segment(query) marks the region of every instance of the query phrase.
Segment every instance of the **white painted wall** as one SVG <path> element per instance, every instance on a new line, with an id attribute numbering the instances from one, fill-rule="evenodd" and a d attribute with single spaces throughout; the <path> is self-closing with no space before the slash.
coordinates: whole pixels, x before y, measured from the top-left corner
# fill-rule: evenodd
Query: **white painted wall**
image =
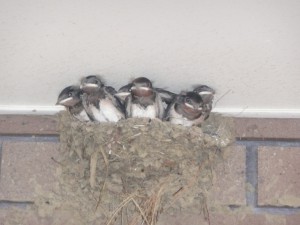
<path id="1" fill-rule="evenodd" d="M 300 117 L 300 0 L 197 0 L 176 1 L 172 0 L 111 0 L 107 1 L 99 0 L 0 0 L 0 113 L 18 113 L 34 109 L 39 113 L 48 113 L 60 109 L 53 106 L 61 89 L 68 85 L 78 83 L 80 77 L 92 74 L 102 74 L 106 79 L 107 83 L 118 88 L 129 81 L 132 77 L 147 76 L 155 81 L 155 85 L 177 92 L 184 89 L 190 89 L 193 84 L 209 84 L 217 90 L 216 100 L 226 93 L 228 93 L 216 103 L 216 111 L 229 112 L 239 116 Z"/>

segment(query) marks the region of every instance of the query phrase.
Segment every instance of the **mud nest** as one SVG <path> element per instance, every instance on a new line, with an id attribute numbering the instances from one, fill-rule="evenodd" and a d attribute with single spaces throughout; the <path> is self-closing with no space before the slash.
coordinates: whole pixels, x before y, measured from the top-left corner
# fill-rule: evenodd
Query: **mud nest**
<path id="1" fill-rule="evenodd" d="M 213 165 L 222 158 L 222 149 L 232 143 L 232 124 L 230 119 L 217 116 L 213 116 L 201 127 L 185 127 L 158 120 L 140 119 L 129 119 L 120 121 L 116 123 L 87 124 L 75 120 L 66 113 L 61 113 L 60 118 L 60 136 L 62 157 L 58 162 L 61 166 L 59 184 L 60 193 L 46 197 L 52 203 L 52 208 L 58 208 L 71 210 L 77 218 L 78 224 L 145 224 L 149 225 L 156 224 L 161 214 L 172 214 L 178 211 L 196 213 L 205 212 L 206 206 L 206 194 L 211 185 Z M 45 196 L 36 202 L 40 210 L 49 209 Z"/>

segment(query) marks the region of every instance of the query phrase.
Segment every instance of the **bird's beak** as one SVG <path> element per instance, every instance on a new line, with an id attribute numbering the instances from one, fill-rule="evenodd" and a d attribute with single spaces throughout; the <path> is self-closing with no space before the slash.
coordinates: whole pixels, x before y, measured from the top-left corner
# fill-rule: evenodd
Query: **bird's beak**
<path id="1" fill-rule="evenodd" d="M 189 108 L 194 109 L 194 106 L 188 103 L 185 103 L 185 105 Z"/>
<path id="2" fill-rule="evenodd" d="M 148 87 L 132 87 L 131 90 L 136 90 L 149 91 L 152 89 Z"/>
<path id="3" fill-rule="evenodd" d="M 126 99 L 129 94 L 130 96 L 130 92 L 119 92 L 121 93 L 116 93 L 115 96 L 116 97 L 121 100 L 124 101 L 126 100 L 124 99 Z"/>
<path id="4" fill-rule="evenodd" d="M 119 92 L 121 93 L 116 93 L 115 96 L 120 97 L 122 97 L 130 95 L 130 92 Z"/>
<path id="5" fill-rule="evenodd" d="M 85 87 L 91 88 L 89 87 L 95 88 L 99 86 L 97 84 L 89 83 L 85 83 L 81 85 L 80 86 L 81 89 Z"/>
<path id="6" fill-rule="evenodd" d="M 198 94 L 201 95 L 212 95 L 215 94 L 209 91 L 202 91 Z"/>
<path id="7" fill-rule="evenodd" d="M 119 99 L 119 100 L 124 102 L 128 95 L 129 97 L 130 93 L 131 92 L 118 92 L 120 93 L 116 93 L 114 96 Z"/>
<path id="8" fill-rule="evenodd" d="M 73 98 L 72 97 L 68 97 L 68 98 L 61 100 L 57 100 L 59 101 L 55 104 L 58 105 L 63 105 L 68 102 L 70 102 Z"/>

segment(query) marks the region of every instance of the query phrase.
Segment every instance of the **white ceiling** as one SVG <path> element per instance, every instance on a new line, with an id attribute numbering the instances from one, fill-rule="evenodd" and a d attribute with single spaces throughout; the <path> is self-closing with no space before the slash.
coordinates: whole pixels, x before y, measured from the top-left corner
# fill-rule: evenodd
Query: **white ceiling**
<path id="1" fill-rule="evenodd" d="M 93 74 L 101 74 L 108 84 L 117 88 L 127 83 L 132 77 L 146 76 L 153 80 L 155 86 L 167 88 L 175 92 L 191 89 L 194 84 L 208 84 L 217 90 L 216 111 L 229 112 L 241 116 L 261 116 L 300 117 L 300 0 L 248 0 L 242 1 L 204 0 L 170 1 L 145 0 L 131 1 L 113 0 L 109 1 L 93 0 L 53 0 L 49 1 L 31 0 L 0 0 L 0 113 L 16 113 L 34 109 L 41 113 L 53 112 L 59 109 L 54 107 L 58 93 L 67 85 L 76 84 L 82 76 Z"/>

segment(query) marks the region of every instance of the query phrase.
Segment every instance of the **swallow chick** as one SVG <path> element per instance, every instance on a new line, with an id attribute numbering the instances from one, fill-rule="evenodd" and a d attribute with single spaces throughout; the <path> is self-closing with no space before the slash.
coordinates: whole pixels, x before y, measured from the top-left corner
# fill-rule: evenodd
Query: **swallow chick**
<path id="1" fill-rule="evenodd" d="M 116 100 L 115 95 L 116 91 L 113 87 L 109 86 L 105 86 L 100 77 L 93 75 L 86 77 L 82 79 L 81 84 L 81 88 L 83 92 L 82 99 L 83 105 L 85 109 L 88 114 L 94 121 L 103 122 L 116 122 L 121 119 L 125 118 L 123 106 L 121 104 L 117 98 Z"/>
<path id="2" fill-rule="evenodd" d="M 82 92 L 78 86 L 69 86 L 65 88 L 64 88 L 59 95 L 58 98 L 56 105 L 60 105 L 65 106 L 68 111 L 77 119 L 83 122 L 90 121 L 90 118 L 86 112 L 82 103 L 81 98 Z"/>
<path id="3" fill-rule="evenodd" d="M 169 103 L 170 104 L 176 95 L 175 93 L 168 91 L 162 88 L 156 88 L 152 87 L 153 91 L 157 92 L 155 93 L 159 95 L 160 95 L 161 99 L 165 105 L 164 105 L 164 109 L 166 104 L 166 107 Z M 115 95 L 120 101 L 121 102 L 124 104 L 126 99 L 131 93 L 131 89 L 133 84 L 131 83 L 130 83 L 126 85 L 122 87 L 121 87 Z"/>
<path id="4" fill-rule="evenodd" d="M 164 115 L 164 120 L 169 121 L 174 124 L 177 124 L 185 126 L 194 126 L 199 125 L 204 121 L 203 110 L 204 104 L 202 99 L 200 95 L 194 92 L 182 92 L 182 93 L 175 97 L 173 101 L 168 107 L 166 110 L 165 117 Z"/>
<path id="5" fill-rule="evenodd" d="M 215 90 L 205 85 L 200 85 L 196 87 L 195 87 L 193 91 L 199 94 L 201 97 L 203 101 L 204 105 L 203 113 L 205 117 L 205 121 L 208 118 L 210 113 L 212 109 L 212 105 L 215 93 Z"/>
<path id="6" fill-rule="evenodd" d="M 143 118 L 157 118 L 162 119 L 164 114 L 164 110 L 163 101 L 161 96 L 158 91 L 155 90 L 152 86 L 152 82 L 148 78 L 144 77 L 140 77 L 135 79 L 130 83 L 120 88 L 120 89 L 116 95 L 123 100 L 125 108 L 125 112 L 126 118 L 131 118 L 136 117 Z"/>

